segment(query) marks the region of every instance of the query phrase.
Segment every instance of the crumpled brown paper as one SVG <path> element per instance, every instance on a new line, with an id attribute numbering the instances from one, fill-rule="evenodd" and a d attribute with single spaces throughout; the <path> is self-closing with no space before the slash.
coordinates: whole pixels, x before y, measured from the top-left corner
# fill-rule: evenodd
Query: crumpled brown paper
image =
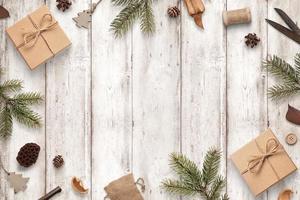
<path id="1" fill-rule="evenodd" d="M 143 198 L 141 194 L 136 185 L 137 183 L 134 179 L 133 174 L 128 174 L 110 183 L 103 189 L 106 191 L 107 195 L 106 199 L 107 198 L 109 198 L 111 200 L 143 200 Z"/>

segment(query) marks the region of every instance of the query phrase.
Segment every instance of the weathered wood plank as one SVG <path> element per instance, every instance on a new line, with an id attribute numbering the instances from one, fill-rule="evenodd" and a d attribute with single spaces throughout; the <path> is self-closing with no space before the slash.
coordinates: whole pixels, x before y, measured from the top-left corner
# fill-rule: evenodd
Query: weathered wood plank
<path id="1" fill-rule="evenodd" d="M 36 199 L 45 191 L 45 182 L 44 184 L 45 177 L 44 173 L 45 169 L 45 149 L 44 128 L 36 129 L 30 129 L 14 121 L 13 133 L 12 137 L 5 141 L 1 141 L 0 151 L 6 168 L 12 171 L 16 171 L 27 177 L 30 177 L 27 190 L 14 195 L 13 189 L 10 188 L 6 177 L 1 169 L 0 195 L 0 199 L 10 200 L 11 199 L 17 200 L 18 199 Z M 26 1 L 1 1 L 0 4 L 5 6 L 10 12 L 11 17 L 7 19 L 1 20 L 0 24 L 1 34 L 0 32 L 1 44 L 0 50 L 1 58 L 0 65 L 6 69 L 5 74 L 1 77 L 2 81 L 6 79 L 13 79 L 15 78 L 24 80 L 25 91 L 38 91 L 45 95 L 45 71 L 43 66 L 33 71 L 29 69 L 5 33 L 6 28 L 27 15 L 29 13 L 33 11 L 41 5 L 44 2 L 40 0 L 34 0 L 29 3 Z M 29 142 L 35 142 L 41 146 L 41 151 L 37 163 L 33 166 L 27 169 L 21 168 L 16 160 L 17 154 L 21 146 Z M 44 119 L 44 108 L 43 104 L 41 106 L 33 107 L 35 111 L 39 112 Z"/>
<path id="2" fill-rule="evenodd" d="M 203 15 L 204 30 L 199 29 L 195 24 L 193 18 L 189 17 L 185 7 L 183 8 L 182 35 L 182 127 L 182 152 L 187 155 L 201 167 L 205 154 L 210 147 L 218 147 L 223 151 L 222 168 L 223 175 L 226 175 L 226 147 L 223 142 L 226 141 L 226 35 L 221 16 L 225 6 L 225 1 L 204 1 L 206 9 L 204 16 Z"/>
<path id="3" fill-rule="evenodd" d="M 113 35 L 109 30 L 111 21 L 116 15 L 120 8 L 113 7 L 110 1 L 103 1 L 99 6 L 93 16 L 92 47 L 92 86 L 92 128 L 92 149 L 93 159 L 92 172 L 93 194 L 92 199 L 102 199 L 106 194 L 103 188 L 111 181 L 124 175 L 131 170 L 132 154 L 131 155 L 132 143 L 132 82 L 131 43 L 130 32 L 125 38 L 119 39 L 115 39 Z"/>
<path id="4" fill-rule="evenodd" d="M 265 17 L 267 13 L 267 2 L 258 0 L 252 1 L 240 0 L 242 1 L 227 0 L 227 10 L 250 7 L 252 14 L 252 21 L 250 25 L 239 25 L 228 27 L 227 32 L 227 107 L 228 140 L 228 155 L 230 155 L 259 134 L 259 133 L 267 128 L 266 101 L 266 94 L 265 90 L 266 80 L 261 68 L 261 61 L 266 55 L 267 40 L 266 31 Z M 229 159 L 228 164 L 228 192 L 231 197 L 235 199 L 255 199 L 240 175 L 231 161 Z M 262 42 L 256 47 L 252 49 L 247 47 L 244 42 L 244 36 L 254 32 L 261 38 Z M 266 199 L 267 194 L 265 193 L 257 199 Z"/>
<path id="5" fill-rule="evenodd" d="M 72 190 L 70 182 L 72 177 L 76 176 L 82 179 L 87 187 L 91 187 L 91 129 L 90 123 L 91 117 L 91 83 L 90 32 L 84 29 L 79 29 L 71 19 L 77 15 L 75 13 L 79 12 L 88 7 L 89 0 L 84 1 L 75 1 L 69 11 L 62 12 L 57 9 L 55 1 L 47 1 L 48 5 L 63 29 L 72 41 L 71 47 L 48 62 L 46 70 L 46 145 L 47 152 L 46 155 L 46 184 L 47 192 L 59 185 L 64 190 L 60 196 L 61 199 L 90 199 L 91 193 L 85 196 L 79 195 Z M 60 169 L 53 168 L 52 159 L 60 153 L 65 159 L 65 166 Z"/>
<path id="6" fill-rule="evenodd" d="M 286 134 L 292 132 L 296 134 L 300 138 L 298 126 L 294 125 L 286 120 L 285 117 L 288 105 L 288 103 L 295 107 L 300 108 L 299 96 L 295 96 L 281 101 L 276 102 L 269 99 L 268 102 L 269 107 L 268 112 L 270 126 L 274 131 L 278 137 L 297 166 L 299 166 L 300 162 L 299 156 L 299 141 L 295 146 L 290 146 L 285 143 L 285 138 Z M 293 64 L 293 59 L 295 54 L 299 52 L 299 44 L 296 43 L 283 35 L 270 26 L 268 26 L 268 53 L 271 55 L 277 55 L 288 61 L 289 63 Z M 297 22 L 298 19 L 300 6 L 299 1 L 295 0 L 288 0 L 283 2 L 278 0 L 269 1 L 268 18 L 286 26 L 283 21 L 274 10 L 275 7 L 283 9 L 291 18 Z M 269 190 L 269 200 L 276 199 L 280 191 L 286 188 L 291 188 L 294 192 L 293 199 L 299 199 L 300 197 L 298 184 L 300 179 L 299 172 L 296 172 Z M 277 82 L 273 76 L 269 75 L 269 79 L 268 83 L 270 87 Z"/>
<path id="7" fill-rule="evenodd" d="M 156 17 L 156 33 L 150 37 L 146 37 L 140 32 L 139 27 L 135 27 L 133 35 L 133 118 L 134 122 L 133 135 L 133 171 L 136 177 L 144 177 L 146 184 L 146 190 L 143 197 L 148 200 L 167 199 L 176 199 L 175 197 L 171 197 L 160 189 L 160 182 L 165 178 L 171 175 L 168 163 L 168 155 L 172 152 L 180 150 L 180 100 L 181 84 L 180 73 L 181 69 L 180 60 L 180 18 L 174 19 L 170 19 L 167 15 L 167 7 L 177 5 L 177 0 L 169 1 L 154 1 L 154 13 Z"/>

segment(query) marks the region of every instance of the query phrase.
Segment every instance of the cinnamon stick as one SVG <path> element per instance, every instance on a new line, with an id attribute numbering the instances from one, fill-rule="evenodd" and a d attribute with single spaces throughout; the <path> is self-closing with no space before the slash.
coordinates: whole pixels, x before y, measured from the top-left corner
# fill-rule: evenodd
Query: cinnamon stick
<path id="1" fill-rule="evenodd" d="M 55 195 L 61 192 L 62 190 L 59 186 L 57 187 L 48 193 L 44 196 L 38 199 L 41 200 L 48 200 L 54 196 Z"/>
<path id="2" fill-rule="evenodd" d="M 189 15 L 193 17 L 195 22 L 199 27 L 203 28 L 202 15 L 205 10 L 205 7 L 202 1 L 203 0 L 185 0 L 185 2 Z"/>

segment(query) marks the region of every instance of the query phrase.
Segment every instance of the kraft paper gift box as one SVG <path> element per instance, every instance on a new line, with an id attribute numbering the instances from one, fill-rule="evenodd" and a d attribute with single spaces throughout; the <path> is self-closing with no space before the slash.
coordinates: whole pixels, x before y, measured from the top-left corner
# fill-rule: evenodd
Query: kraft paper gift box
<path id="1" fill-rule="evenodd" d="M 232 160 L 235 165 L 252 192 L 255 196 L 259 195 L 271 186 L 278 182 L 293 172 L 297 170 L 297 168 L 272 131 L 268 129 L 256 138 L 234 153 L 231 157 Z"/>
<path id="2" fill-rule="evenodd" d="M 22 19 L 12 26 L 6 29 L 8 35 L 12 41 L 19 52 L 22 56 L 29 67 L 33 69 L 42 64 L 57 54 L 64 49 L 71 45 L 70 41 L 58 23 L 50 12 L 47 6 L 43 6 L 38 9 L 24 18 Z"/>

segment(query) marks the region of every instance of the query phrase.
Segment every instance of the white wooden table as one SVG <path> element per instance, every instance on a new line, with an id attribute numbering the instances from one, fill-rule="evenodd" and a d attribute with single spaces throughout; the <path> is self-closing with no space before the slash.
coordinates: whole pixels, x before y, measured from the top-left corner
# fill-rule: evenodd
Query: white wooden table
<path id="1" fill-rule="evenodd" d="M 276 54 L 290 61 L 299 49 L 298 45 L 265 24 L 265 17 L 282 22 L 272 8 L 279 7 L 286 11 L 295 19 L 299 19 L 300 4 L 298 0 L 205 0 L 206 10 L 204 19 L 205 31 L 198 29 L 187 13 L 182 1 L 172 0 L 155 1 L 154 6 L 157 28 L 156 34 L 151 37 L 146 37 L 140 33 L 138 25 L 123 39 L 114 39 L 109 29 L 109 24 L 120 9 L 113 6 L 109 0 L 103 0 L 94 14 L 92 27 L 90 31 L 76 27 L 71 19 L 80 11 L 87 8 L 91 0 L 75 0 L 71 9 L 63 13 L 57 10 L 55 0 L 17 0 L 0 0 L 0 3 L 10 10 L 11 18 L 0 21 L 0 57 L 1 65 L 6 68 L 6 74 L 0 79 L 13 78 L 23 79 L 26 90 L 40 91 L 45 97 L 45 103 L 35 109 L 44 117 L 44 127 L 38 130 L 32 130 L 14 122 L 13 136 L 9 140 L 0 142 L 0 154 L 7 168 L 21 173 L 31 178 L 27 190 L 15 195 L 5 180 L 5 174 L 1 171 L 0 200 L 36 200 L 46 192 L 59 185 L 64 191 L 54 199 L 68 200 L 85 199 L 102 200 L 105 195 L 103 188 L 111 181 L 131 171 L 137 177 L 143 177 L 146 182 L 145 200 L 163 200 L 180 199 L 168 195 L 158 187 L 161 180 L 172 175 L 168 166 L 168 155 L 176 150 L 182 152 L 201 165 L 205 153 L 211 145 L 220 147 L 224 154 L 222 161 L 222 173 L 227 176 L 227 190 L 232 200 L 249 200 L 254 199 L 231 162 L 227 158 L 236 150 L 266 128 L 269 122 L 271 128 L 275 131 L 296 164 L 300 166 L 300 143 L 290 147 L 284 142 L 285 134 L 293 131 L 300 137 L 299 127 L 293 125 L 284 120 L 288 102 L 299 109 L 300 103 L 295 97 L 282 102 L 274 102 L 266 97 L 267 87 L 275 81 L 262 70 L 261 61 L 269 54 Z M 72 47 L 46 64 L 33 71 L 29 70 L 5 34 L 5 28 L 46 2 L 72 41 Z M 221 16 L 224 9 L 242 8 L 247 6 L 251 8 L 253 20 L 250 25 L 233 26 L 227 29 L 223 25 Z M 28 169 L 19 168 L 16 158 L 19 148 L 28 142 L 36 142 L 42 147 L 37 163 Z M 288 187 L 295 191 L 293 199 L 300 199 L 299 185 L 300 179 L 299 173 L 295 173 L 262 195 L 257 199 L 266 200 L 275 200 L 282 189 Z M 70 181 L 73 176 L 81 177 L 90 189 L 89 195 L 83 196 L 75 194 L 71 188 Z M 251 49 L 245 46 L 243 37 L 250 32 L 256 32 L 262 41 L 258 47 Z M 177 19 L 169 19 L 166 13 L 168 6 L 179 4 L 182 10 L 182 17 Z M 64 167 L 58 170 L 53 167 L 52 160 L 56 154 L 62 154 L 66 162 Z"/>

